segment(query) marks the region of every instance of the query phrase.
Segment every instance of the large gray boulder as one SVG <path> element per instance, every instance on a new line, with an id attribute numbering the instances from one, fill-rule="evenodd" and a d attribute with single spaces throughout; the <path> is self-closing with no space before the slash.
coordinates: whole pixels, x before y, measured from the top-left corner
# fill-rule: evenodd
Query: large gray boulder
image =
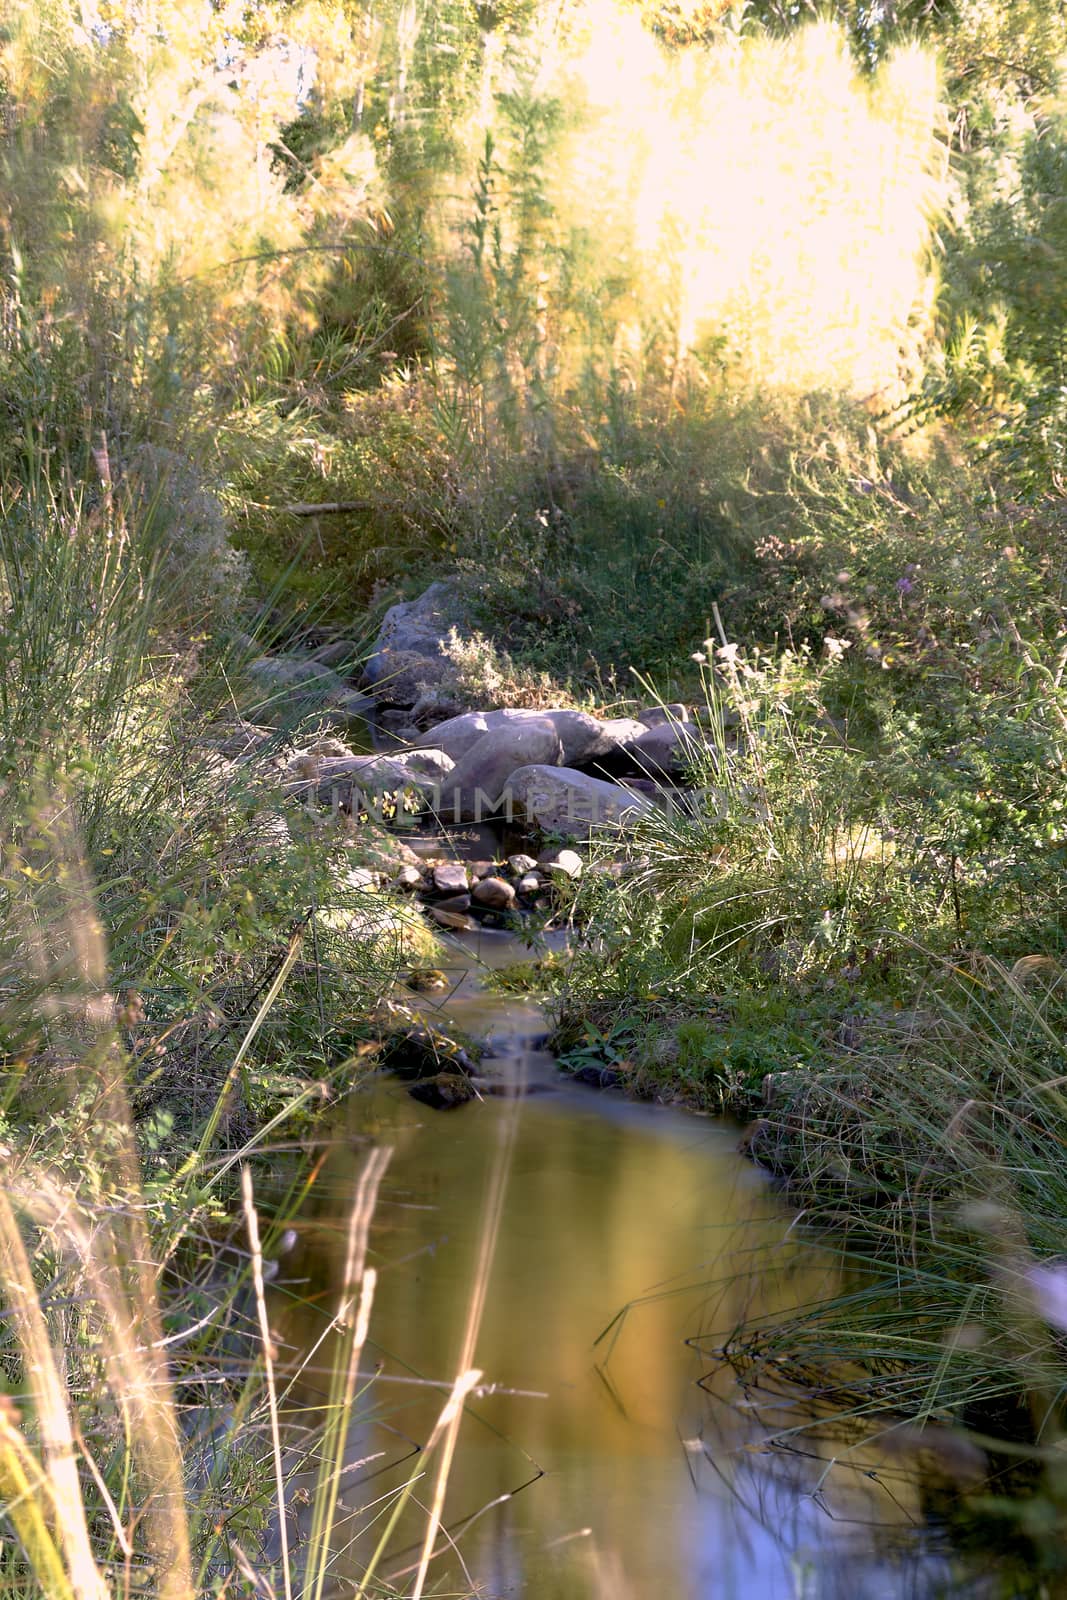
<path id="1" fill-rule="evenodd" d="M 501 722 L 482 735 L 471 747 L 440 786 L 442 817 L 462 821 L 478 821 L 497 810 L 505 797 L 513 771 L 534 764 L 556 765 L 561 761 L 562 745 L 554 724 L 547 718 L 533 718 L 512 722 Z"/>
<path id="2" fill-rule="evenodd" d="M 433 781 L 438 780 L 443 781 L 454 769 L 455 761 L 441 749 L 435 747 L 390 753 L 391 759 L 406 770 Z"/>
<path id="3" fill-rule="evenodd" d="M 351 809 L 359 798 L 370 800 L 408 789 L 423 795 L 432 788 L 433 779 L 410 769 L 401 761 L 388 756 L 369 754 L 340 757 L 325 757 L 309 763 L 306 758 L 300 758 L 290 767 L 287 785 L 288 792 L 301 799 L 314 799 L 320 804 Z"/>
<path id="4" fill-rule="evenodd" d="M 560 736 L 563 751 L 562 764 L 571 767 L 607 755 L 618 746 L 618 737 L 611 723 L 603 721 L 587 713 L 575 710 L 561 709 L 546 712 Z"/>
<path id="5" fill-rule="evenodd" d="M 411 651 L 384 649 L 371 657 L 360 680 L 363 687 L 370 689 L 376 702 L 385 706 L 410 708 L 430 691 L 439 690 L 452 675 L 451 664 L 442 656 L 427 656 Z"/>
<path id="6" fill-rule="evenodd" d="M 631 824 L 653 809 L 653 803 L 648 797 L 629 792 L 623 787 L 572 769 L 532 763 L 513 772 L 508 782 L 508 796 L 513 814 L 538 823 L 543 828 L 585 839 L 599 830 L 616 830 Z"/>
<path id="7" fill-rule="evenodd" d="M 454 762 L 460 761 L 478 740 L 482 738 L 489 729 L 489 719 L 497 713 L 468 712 L 438 723 L 430 730 L 414 741 L 416 748 L 433 748 L 444 752 Z"/>
<path id="8" fill-rule="evenodd" d="M 479 739 L 492 730 L 551 722 L 560 738 L 562 764 L 572 766 L 606 756 L 639 736 L 644 731 L 644 725 L 630 719 L 601 720 L 588 713 L 570 709 L 539 710 L 507 708 L 485 712 L 470 712 L 439 723 L 416 741 L 418 746 L 430 746 L 443 750 L 456 761 L 461 760 Z"/>
<path id="9" fill-rule="evenodd" d="M 704 731 L 698 724 L 687 722 L 663 722 L 646 730 L 624 747 L 626 755 L 646 774 L 655 779 L 663 777 L 671 779 L 684 775 L 696 764 L 706 760 L 709 752 Z"/>
<path id="10" fill-rule="evenodd" d="M 456 587 L 447 582 L 436 582 L 415 600 L 399 603 L 390 608 L 384 617 L 374 649 L 365 666 L 362 683 L 387 704 L 412 705 L 427 688 L 435 687 L 452 675 L 452 665 L 446 653 L 446 646 L 454 630 L 459 637 L 469 637 L 469 625 L 465 603 Z"/>
<path id="11" fill-rule="evenodd" d="M 603 719 L 600 723 L 603 735 L 610 742 L 607 750 L 597 752 L 598 755 L 608 754 L 624 747 L 638 738 L 646 731 L 646 726 L 642 721 L 632 718 L 616 718 L 614 719 Z"/>

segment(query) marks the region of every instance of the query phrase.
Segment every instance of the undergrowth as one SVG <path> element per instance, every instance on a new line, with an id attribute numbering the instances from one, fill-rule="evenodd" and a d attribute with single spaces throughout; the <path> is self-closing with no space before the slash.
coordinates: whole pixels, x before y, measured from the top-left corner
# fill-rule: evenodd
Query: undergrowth
<path id="1" fill-rule="evenodd" d="M 809 1236 L 840 1256 L 846 1285 L 839 1296 L 773 1326 L 742 1326 L 727 1353 L 754 1393 L 784 1382 L 857 1419 L 866 1440 L 917 1424 L 967 1433 L 1002 1499 L 1005 1535 L 1020 1533 L 1051 1571 L 1062 1558 L 1062 1483 L 1059 1455 L 1067 1319 L 1060 1299 L 1065 1167 L 1059 1127 L 1067 973 L 1067 906 L 1064 901 L 1062 623 L 1046 588 L 1033 608 L 1003 597 L 931 638 L 932 597 L 913 607 L 918 581 L 901 590 L 893 649 L 871 649 L 868 618 L 847 617 L 823 652 L 741 649 L 721 631 L 696 653 L 705 688 L 699 711 L 707 743 L 692 746 L 693 785 L 635 827 L 624 875 L 588 873 L 577 891 L 573 917 L 585 933 L 566 972 L 553 974 L 560 1059 L 574 1071 L 598 1066 L 639 1093 L 740 1113 L 749 1123 L 742 1146 L 778 1178 Z"/>

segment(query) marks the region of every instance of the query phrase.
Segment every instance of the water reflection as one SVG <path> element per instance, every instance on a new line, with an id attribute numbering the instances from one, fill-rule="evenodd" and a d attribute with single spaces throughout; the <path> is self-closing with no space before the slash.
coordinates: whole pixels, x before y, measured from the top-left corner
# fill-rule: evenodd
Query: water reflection
<path id="1" fill-rule="evenodd" d="M 721 1344 L 745 1318 L 789 1309 L 824 1291 L 830 1265 L 791 1240 L 788 1220 L 759 1174 L 736 1155 L 732 1131 L 707 1120 L 563 1085 L 549 1060 L 521 1043 L 539 1019 L 529 1007 L 490 1001 L 505 1067 L 525 1072 L 534 1091 L 520 1103 L 494 1098 L 445 1116 L 417 1107 L 392 1083 L 352 1102 L 353 1131 L 369 1132 L 395 1149 L 372 1242 L 380 1282 L 363 1366 L 373 1370 L 349 1444 L 350 1461 L 373 1461 L 344 1492 L 350 1518 L 339 1527 L 339 1552 L 366 1519 L 359 1511 L 406 1479 L 415 1446 L 428 1438 L 455 1372 L 476 1271 L 487 1179 L 502 1132 L 514 1132 L 513 1157 L 476 1357 L 487 1387 L 465 1410 L 444 1518 L 455 1547 L 433 1565 L 434 1593 L 535 1597 L 539 1600 L 675 1600 L 855 1596 L 903 1597 L 952 1592 L 947 1565 L 914 1536 L 921 1523 L 917 1488 L 906 1474 L 887 1482 L 845 1452 L 840 1465 L 801 1454 L 765 1453 L 759 1417 L 745 1410 L 728 1370 L 715 1371 L 687 1340 Z M 307 1268 L 326 1290 L 342 1271 L 344 1209 L 360 1157 L 343 1146 L 329 1161 L 307 1247 Z M 401 1589 L 416 1558 L 426 1515 L 414 1504 L 392 1538 L 387 1569 Z M 306 1310 L 287 1333 L 308 1349 L 316 1334 Z M 339 1557 L 355 1577 L 365 1556 L 358 1548 Z M 905 1535 L 898 1560 L 886 1536 L 894 1525 Z"/>

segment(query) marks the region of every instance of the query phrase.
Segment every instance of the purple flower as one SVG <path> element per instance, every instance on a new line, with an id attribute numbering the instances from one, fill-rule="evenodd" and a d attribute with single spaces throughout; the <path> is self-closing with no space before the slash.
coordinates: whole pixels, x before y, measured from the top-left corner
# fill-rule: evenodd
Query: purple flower
<path id="1" fill-rule="evenodd" d="M 896 587 L 898 593 L 903 596 L 913 593 L 914 585 L 910 578 L 904 576 L 897 580 Z"/>

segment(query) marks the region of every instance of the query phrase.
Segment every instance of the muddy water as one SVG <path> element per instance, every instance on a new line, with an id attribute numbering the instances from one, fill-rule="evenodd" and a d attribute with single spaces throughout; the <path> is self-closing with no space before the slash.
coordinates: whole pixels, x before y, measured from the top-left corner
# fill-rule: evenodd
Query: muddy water
<path id="1" fill-rule="evenodd" d="M 466 1407 L 448 1491 L 444 1552 L 431 1568 L 433 1594 L 561 1600 L 774 1600 L 780 1597 L 923 1597 L 961 1592 L 924 1535 L 916 1482 L 902 1468 L 855 1455 L 846 1438 L 793 1453 L 766 1445 L 770 1419 L 740 1390 L 728 1368 L 714 1369 L 686 1340 L 724 1341 L 745 1317 L 788 1310 L 822 1292 L 833 1267 L 792 1235 L 790 1219 L 758 1172 L 736 1154 L 736 1131 L 712 1120 L 572 1085 L 538 1043 L 546 1021 L 534 1004 L 485 993 L 483 970 L 528 954 L 514 940 L 484 933 L 453 945 L 449 990 L 418 1002 L 489 1040 L 485 1077 L 524 1090 L 521 1099 L 494 1095 L 447 1114 L 417 1106 L 391 1081 L 350 1102 L 350 1139 L 329 1160 L 310 1227 L 311 1270 L 329 1302 L 341 1271 L 344 1214 L 358 1173 L 360 1139 L 368 1134 L 393 1148 L 373 1241 L 379 1288 L 362 1368 L 369 1374 L 348 1445 L 351 1468 L 337 1543 L 340 1570 L 357 1578 L 382 1527 L 383 1508 L 414 1468 L 457 1370 L 486 1215 L 486 1190 L 503 1141 L 510 1147 L 507 1185 L 475 1356 L 485 1387 Z M 425 1515 L 414 1506 L 393 1535 L 381 1573 L 407 1594 Z M 429 1472 L 415 1491 L 424 1504 L 430 1495 Z"/>

